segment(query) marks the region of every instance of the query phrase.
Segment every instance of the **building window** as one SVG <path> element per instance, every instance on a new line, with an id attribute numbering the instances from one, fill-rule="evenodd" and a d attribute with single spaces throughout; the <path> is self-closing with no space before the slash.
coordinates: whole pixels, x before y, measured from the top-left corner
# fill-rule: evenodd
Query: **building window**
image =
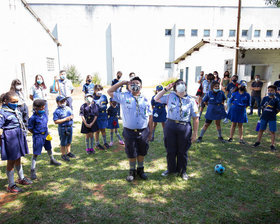
<path id="1" fill-rule="evenodd" d="M 242 37 L 247 37 L 248 35 L 248 30 L 242 30 Z"/>
<path id="2" fill-rule="evenodd" d="M 185 36 L 185 29 L 179 29 L 178 32 L 178 36 Z"/>
<path id="3" fill-rule="evenodd" d="M 191 36 L 198 36 L 198 30 L 196 29 L 192 29 L 191 32 Z"/>
<path id="4" fill-rule="evenodd" d="M 217 37 L 223 37 L 223 30 L 217 30 Z"/>
<path id="5" fill-rule="evenodd" d="M 50 58 L 49 57 L 45 58 L 47 59 L 47 71 L 54 71 L 55 70 L 54 63 L 54 58 Z"/>
<path id="6" fill-rule="evenodd" d="M 273 31 L 271 30 L 267 30 L 266 33 L 266 37 L 272 37 Z"/>
<path id="7" fill-rule="evenodd" d="M 254 33 L 254 37 L 260 37 L 260 35 L 261 31 L 259 30 L 255 30 Z"/>
<path id="8" fill-rule="evenodd" d="M 168 69 L 172 68 L 172 63 L 168 62 L 165 63 L 165 68 Z"/>
<path id="9" fill-rule="evenodd" d="M 229 30 L 229 37 L 235 37 L 236 30 Z"/>
<path id="10" fill-rule="evenodd" d="M 172 30 L 170 29 L 165 29 L 165 36 L 171 36 L 172 32 Z"/>
<path id="11" fill-rule="evenodd" d="M 204 37 L 209 37 L 210 35 L 210 30 L 209 29 L 205 29 L 204 32 Z"/>
<path id="12" fill-rule="evenodd" d="M 201 70 L 201 66 L 196 66 L 195 73 L 195 82 L 197 83 L 199 81 L 200 77 Z"/>

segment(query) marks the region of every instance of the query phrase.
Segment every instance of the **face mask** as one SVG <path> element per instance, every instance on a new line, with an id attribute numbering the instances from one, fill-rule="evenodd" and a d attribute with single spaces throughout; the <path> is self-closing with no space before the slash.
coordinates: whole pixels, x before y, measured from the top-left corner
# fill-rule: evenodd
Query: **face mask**
<path id="1" fill-rule="evenodd" d="M 275 96 L 277 94 L 275 93 L 268 93 L 268 96 Z"/>
<path id="2" fill-rule="evenodd" d="M 178 93 L 182 93 L 185 92 L 186 88 L 185 84 L 181 83 L 183 84 L 179 84 L 176 86 L 176 90 Z"/>
<path id="3" fill-rule="evenodd" d="M 241 91 L 245 91 L 246 87 L 245 86 L 241 86 L 240 89 Z"/>
<path id="4" fill-rule="evenodd" d="M 61 75 L 60 78 L 62 80 L 63 80 L 67 77 L 65 75 Z"/>
<path id="5" fill-rule="evenodd" d="M 96 93 L 97 96 L 102 96 L 102 91 L 99 91 L 97 92 Z"/>
<path id="6" fill-rule="evenodd" d="M 39 85 L 43 83 L 43 81 L 41 80 L 37 80 L 37 82 Z"/>
<path id="7" fill-rule="evenodd" d="M 61 103 L 61 107 L 66 107 L 66 102 L 62 104 Z"/>
<path id="8" fill-rule="evenodd" d="M 213 89 L 213 91 L 217 93 L 217 92 L 221 90 L 217 89 Z"/>
<path id="9" fill-rule="evenodd" d="M 233 79 L 232 82 L 235 83 L 238 81 L 235 79 Z"/>
<path id="10" fill-rule="evenodd" d="M 93 101 L 92 97 L 87 97 L 86 100 L 86 102 L 90 104 L 90 103 L 94 102 Z"/>
<path id="11" fill-rule="evenodd" d="M 130 87 L 133 92 L 139 92 L 140 90 L 140 85 L 135 84 L 131 84 Z"/>
<path id="12" fill-rule="evenodd" d="M 116 105 L 116 102 L 112 102 L 112 106 L 115 107 L 116 107 L 117 103 Z"/>
<path id="13" fill-rule="evenodd" d="M 37 113 L 38 111 L 38 115 L 43 115 L 45 112 L 45 110 L 38 110 Z"/>
<path id="14" fill-rule="evenodd" d="M 256 78 L 255 81 L 259 81 L 259 78 Z"/>
<path id="15" fill-rule="evenodd" d="M 22 89 L 22 85 L 18 85 L 14 87 L 16 88 L 15 89 L 19 91 L 20 90 Z"/>
<path id="16" fill-rule="evenodd" d="M 119 75 L 116 77 L 119 79 L 122 77 Z"/>
<path id="17" fill-rule="evenodd" d="M 93 81 L 89 79 L 89 80 L 86 81 L 89 83 L 91 83 Z"/>
<path id="18" fill-rule="evenodd" d="M 13 110 L 15 110 L 17 108 L 18 104 L 16 103 L 8 103 L 8 107 Z"/>

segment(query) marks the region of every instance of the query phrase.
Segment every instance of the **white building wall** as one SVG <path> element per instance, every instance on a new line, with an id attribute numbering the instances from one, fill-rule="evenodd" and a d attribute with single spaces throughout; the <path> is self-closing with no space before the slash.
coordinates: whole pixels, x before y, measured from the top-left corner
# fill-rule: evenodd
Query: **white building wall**
<path id="1" fill-rule="evenodd" d="M 73 63 L 82 74 L 83 78 L 88 74 L 97 72 L 102 78 L 103 84 L 110 83 L 109 78 L 114 76 L 118 70 L 122 71 L 125 79 L 132 70 L 143 78 L 144 85 L 155 85 L 177 73 L 173 66 L 169 69 L 165 69 L 165 63 L 174 60 L 202 39 L 204 29 L 210 29 L 210 38 L 216 38 L 217 29 L 223 29 L 223 39 L 229 39 L 229 29 L 236 30 L 237 8 L 237 1 L 214 1 L 213 5 L 208 1 L 196 0 L 189 4 L 176 4 L 170 1 L 167 5 L 153 1 L 149 4 L 136 2 L 120 4 L 124 1 L 116 1 L 112 3 L 88 2 L 83 4 L 77 1 L 49 1 L 32 0 L 31 6 L 47 24 L 51 28 L 58 24 L 59 40 L 64 44 L 61 48 L 61 64 L 65 66 Z M 268 28 L 274 30 L 273 38 L 278 38 L 280 23 L 280 9 L 257 5 L 254 6 L 253 1 L 242 1 L 247 4 L 242 10 L 241 30 L 245 29 L 250 30 L 261 29 L 261 39 Z M 109 26 L 111 26 L 111 51 L 106 37 L 106 33 Z M 178 37 L 178 29 L 185 29 L 185 36 Z M 191 37 L 191 29 L 198 29 L 197 37 Z M 172 29 L 172 36 L 165 36 L 165 29 Z M 112 74 L 108 74 L 108 66 L 112 68 Z M 108 58 L 108 51 L 112 53 L 112 58 Z M 253 35 L 249 35 L 244 39 L 251 39 Z"/>
<path id="2" fill-rule="evenodd" d="M 13 79 L 17 78 L 23 81 L 22 78 L 21 64 L 24 64 L 25 68 L 27 86 L 24 88 L 29 91 L 30 87 L 34 84 L 36 74 L 41 74 L 44 76 L 47 86 L 51 85 L 54 75 L 57 75 L 58 71 L 57 62 L 57 50 L 56 45 L 47 33 L 31 14 L 25 8 L 20 0 L 7 0 L 3 1 L 0 1 L 0 24 L 1 28 L 0 43 L 0 85 L 1 93 L 7 92 Z M 47 57 L 54 58 L 55 67 L 53 71 L 47 71 Z"/>

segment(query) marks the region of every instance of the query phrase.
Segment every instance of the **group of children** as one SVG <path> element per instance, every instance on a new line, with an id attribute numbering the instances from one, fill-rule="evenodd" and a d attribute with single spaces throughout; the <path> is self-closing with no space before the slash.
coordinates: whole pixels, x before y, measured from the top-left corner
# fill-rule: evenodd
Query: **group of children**
<path id="1" fill-rule="evenodd" d="M 29 152 L 26 139 L 27 128 L 32 133 L 33 143 L 33 154 L 31 164 L 31 180 L 37 179 L 36 170 L 36 163 L 38 155 L 41 155 L 43 146 L 50 157 L 50 164 L 58 166 L 62 164 L 55 160 L 53 156 L 51 142 L 51 137 L 48 130 L 48 116 L 45 110 L 46 101 L 40 99 L 33 101 L 33 114 L 28 121 L 28 125 L 25 124 L 21 113 L 17 108 L 18 106 L 19 98 L 15 91 L 9 91 L 1 96 L 1 102 L 2 106 L 0 113 L 1 156 L 2 160 L 7 160 L 8 191 L 16 193 L 23 190 L 15 184 L 14 178 L 14 166 L 16 169 L 19 177 L 17 183 L 23 185 L 28 185 L 33 182 L 24 176 L 20 158 Z M 86 86 L 83 90 L 85 93 L 85 103 L 80 106 L 80 115 L 82 120 L 81 133 L 85 134 L 86 152 L 89 154 L 95 153 L 94 148 L 103 150 L 113 145 L 113 136 L 115 132 L 120 144 L 125 145 L 118 131 L 119 126 L 118 119 L 118 112 L 117 103 L 111 99 L 109 108 L 107 108 L 108 102 L 106 95 L 102 93 L 103 88 L 100 84 L 92 85 L 91 81 L 92 77 L 87 75 Z M 226 97 L 224 93 L 220 88 L 220 83 L 215 80 L 211 82 L 211 89 L 202 99 L 202 104 L 207 105 L 207 110 L 205 116 L 206 119 L 197 142 L 201 142 L 204 134 L 212 122 L 215 121 L 219 140 L 225 142 L 222 136 L 221 125 L 221 120 L 227 118 L 232 121 L 230 137 L 227 142 L 232 142 L 236 126 L 238 125 L 240 143 L 245 144 L 243 137 L 243 123 L 248 122 L 246 111 L 246 107 L 250 106 L 250 95 L 246 92 L 247 83 L 243 80 L 238 83 L 231 91 L 229 102 L 231 106 L 227 114 L 225 110 L 224 104 Z M 53 114 L 54 123 L 58 125 L 58 131 L 60 139 L 61 158 L 65 161 L 69 161 L 76 156 L 71 152 L 71 147 L 73 131 L 73 112 L 71 108 L 66 105 L 66 98 L 61 96 L 56 97 L 57 107 Z M 259 146 L 261 141 L 262 135 L 268 124 L 271 135 L 271 144 L 270 149 L 275 150 L 276 115 L 280 109 L 280 102 L 278 98 L 276 86 L 272 85 L 268 87 L 268 96 L 264 97 L 261 104 L 263 112 L 260 118 L 260 128 L 257 140 L 253 147 Z M 166 105 L 156 102 L 153 95 L 151 102 L 153 109 L 153 140 L 157 123 L 161 123 L 163 128 L 166 120 Z M 110 129 L 110 143 L 108 144 L 106 138 L 106 129 Z M 156 87 L 155 95 L 164 88 L 160 85 Z M 100 131 L 103 139 L 103 147 L 99 142 L 99 135 Z"/>

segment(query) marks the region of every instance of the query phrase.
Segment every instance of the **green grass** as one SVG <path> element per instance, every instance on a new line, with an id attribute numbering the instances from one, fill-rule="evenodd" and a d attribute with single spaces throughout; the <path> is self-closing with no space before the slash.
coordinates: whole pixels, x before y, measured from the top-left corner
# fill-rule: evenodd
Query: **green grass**
<path id="1" fill-rule="evenodd" d="M 258 118 L 254 115 L 244 127 L 244 139 L 248 144 L 243 146 L 238 143 L 238 132 L 235 133 L 234 142 L 224 144 L 217 141 L 217 134 L 213 123 L 206 133 L 202 143 L 193 145 L 189 151 L 188 172 L 190 179 L 186 182 L 175 176 L 164 178 L 159 174 L 166 169 L 166 156 L 163 140 L 162 128 L 158 124 L 155 141 L 150 144 L 149 152 L 146 158 L 145 169 L 149 175 L 149 181 L 136 180 L 132 183 L 127 183 L 125 179 L 128 167 L 127 159 L 122 147 L 115 146 L 107 152 L 99 151 L 94 155 L 88 156 L 84 150 L 84 137 L 80 132 L 80 124 L 76 123 L 75 136 L 72 146 L 73 152 L 77 155 L 77 159 L 73 159 L 70 163 L 64 163 L 59 167 L 50 166 L 48 156 L 44 151 L 37 164 L 39 180 L 34 182 L 32 186 L 24 186 L 25 192 L 17 195 L 6 194 L 5 189 L 7 182 L 5 172 L 6 163 L 2 161 L 0 167 L 1 172 L 0 177 L 0 223 L 249 223 L 280 223 L 280 183 L 279 150 L 275 153 L 270 152 L 270 135 L 265 133 L 261 146 L 255 149 L 251 146 L 256 140 L 255 126 Z M 60 160 L 56 127 L 51 125 L 55 157 Z M 29 177 L 31 155 L 27 155 L 23 160 L 25 174 Z M 214 173 L 214 166 L 218 163 L 222 163 L 226 168 L 225 174 L 219 175 Z M 223 134 L 226 139 L 229 134 L 230 124 L 223 124 Z M 199 126 L 203 126 L 203 118 Z"/>

